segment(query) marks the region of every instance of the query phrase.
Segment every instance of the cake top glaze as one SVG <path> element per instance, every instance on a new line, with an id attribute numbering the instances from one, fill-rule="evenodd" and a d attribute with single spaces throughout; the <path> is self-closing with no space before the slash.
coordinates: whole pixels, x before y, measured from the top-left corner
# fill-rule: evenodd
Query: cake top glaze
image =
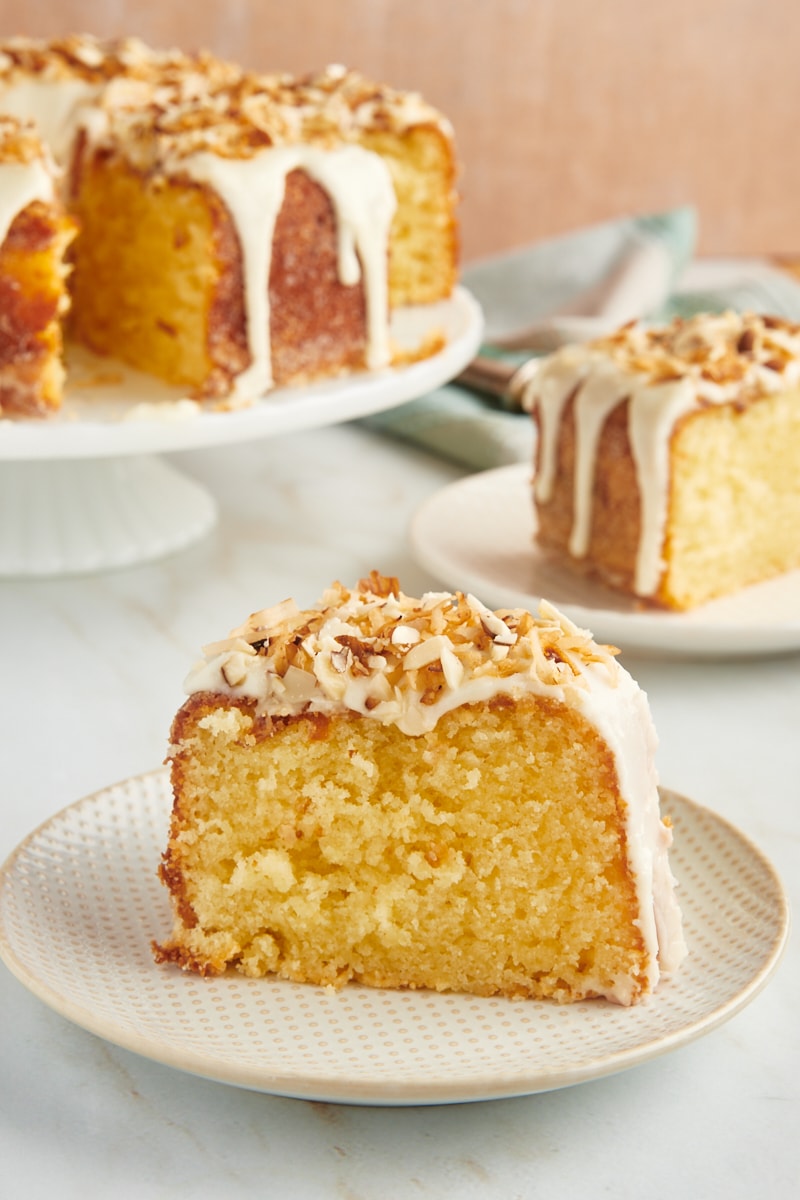
<path id="1" fill-rule="evenodd" d="M 263 713 L 277 716 L 306 711 L 352 710 L 415 735 L 433 727 L 442 713 L 460 704 L 514 691 L 587 691 L 593 674 L 602 673 L 604 686 L 616 687 L 621 672 L 613 648 L 600 645 L 546 602 L 536 617 L 524 609 L 491 610 L 469 593 L 429 592 L 417 600 L 403 594 L 396 579 L 374 572 L 351 591 L 336 582 L 313 609 L 300 610 L 292 599 L 253 614 L 227 638 L 205 647 L 205 656 L 187 679 L 187 692 L 216 691 L 255 699 Z"/>
<path id="2" fill-rule="evenodd" d="M 193 57 L 177 49 L 155 50 L 137 38 L 101 39 L 89 34 L 74 34 L 60 38 L 42 39 L 20 36 L 0 40 L 0 84 L 14 83 L 21 76 L 53 81 L 79 77 L 89 82 L 102 82 L 123 74 L 145 78 L 166 68 L 185 67 L 211 60 L 211 56 L 201 53 Z"/>
<path id="3" fill-rule="evenodd" d="M 125 156 L 141 170 L 152 170 L 160 165 L 174 166 L 176 161 L 207 151 L 228 159 L 249 158 L 269 146 L 286 145 L 294 141 L 292 130 L 279 105 L 266 93 L 257 91 L 249 77 L 230 74 L 224 64 L 205 63 L 202 70 L 184 70 L 166 66 L 155 79 L 121 76 L 110 82 L 99 97 L 96 106 L 85 126 L 93 145 L 109 144 L 124 150 Z"/>
<path id="4" fill-rule="evenodd" d="M 190 54 L 176 49 L 158 50 L 133 37 L 104 40 L 85 34 L 47 40 L 22 37 L 0 40 L 0 106 L 14 106 L 13 92 L 23 88 L 27 105 L 31 86 L 43 89 L 42 108 L 80 103 L 100 108 L 105 117 L 91 117 L 89 129 L 113 126 L 115 136 L 130 141 L 137 166 L 207 150 L 233 157 L 251 154 L 263 146 L 305 142 L 327 145 L 356 140 L 365 129 L 401 132 L 418 125 L 434 125 L 451 133 L 448 121 L 416 92 L 404 92 L 370 81 L 357 72 L 335 65 L 308 76 L 254 73 L 205 51 Z"/>
<path id="5" fill-rule="evenodd" d="M 609 335 L 584 343 L 565 347 L 543 360 L 544 366 L 570 372 L 585 372 L 603 363 L 650 386 L 682 382 L 692 389 L 698 403 L 719 403 L 734 399 L 741 402 L 774 392 L 800 377 L 800 324 L 779 316 L 729 310 L 719 314 L 701 313 L 653 327 L 632 321 Z M 528 387 L 528 406 L 540 390 L 541 374 L 533 376 Z"/>
<path id="6" fill-rule="evenodd" d="M 268 93 L 282 109 L 297 136 L 309 139 L 351 138 L 368 129 L 401 133 L 418 126 L 433 126 L 452 136 L 452 127 L 446 117 L 415 91 L 402 91 L 369 79 L 357 71 L 340 64 L 330 64 L 319 72 L 300 77 L 283 74 L 274 74 L 257 77 L 254 84 Z"/>
<path id="7" fill-rule="evenodd" d="M 0 41 L 0 110 L 34 120 L 58 164 L 69 168 L 80 129 L 97 120 L 96 110 L 111 89 L 120 89 L 126 98 L 124 104 L 148 104 L 159 99 L 159 88 L 200 92 L 216 88 L 241 76 L 241 70 L 204 52 L 191 55 L 177 50 L 154 50 L 134 37 L 106 41 L 85 34 L 49 40 L 18 37 Z"/>
<path id="8" fill-rule="evenodd" d="M 434 125 L 449 132 L 449 122 L 416 93 L 404 93 L 370 81 L 346 68 L 328 68 L 319 75 L 300 78 L 284 75 L 262 75 L 239 70 L 209 56 L 185 61 L 166 59 L 146 72 L 123 71 L 104 88 L 99 101 L 115 128 L 115 134 L 140 145 L 155 147 L 162 158 L 188 155 L 205 148 L 226 156 L 245 156 L 267 145 L 311 145 L 328 148 L 355 141 L 366 131 L 401 133 L 419 125 Z"/>

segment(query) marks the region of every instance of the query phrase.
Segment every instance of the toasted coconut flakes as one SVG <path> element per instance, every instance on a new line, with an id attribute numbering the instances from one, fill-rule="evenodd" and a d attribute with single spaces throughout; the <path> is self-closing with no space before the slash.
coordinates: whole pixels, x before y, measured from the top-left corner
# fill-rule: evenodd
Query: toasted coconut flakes
<path id="1" fill-rule="evenodd" d="M 452 697 L 472 679 L 496 680 L 501 691 L 530 686 L 531 680 L 544 687 L 585 688 L 587 667 L 603 663 L 614 678 L 616 648 L 601 646 L 547 602 L 542 602 L 537 616 L 523 609 L 490 610 L 471 594 L 430 593 L 417 602 L 399 592 L 384 597 L 375 590 L 351 591 L 335 583 L 317 608 L 300 612 L 291 600 L 254 614 L 230 638 L 206 647 L 207 661 L 196 670 L 196 689 L 207 689 L 216 669 L 219 689 L 236 689 L 239 695 L 252 692 L 264 710 L 299 711 L 319 703 L 352 705 L 382 721 L 403 721 L 410 730 L 418 732 L 427 724 L 414 710 L 452 703 Z M 374 587 L 386 587 L 378 575 Z"/>

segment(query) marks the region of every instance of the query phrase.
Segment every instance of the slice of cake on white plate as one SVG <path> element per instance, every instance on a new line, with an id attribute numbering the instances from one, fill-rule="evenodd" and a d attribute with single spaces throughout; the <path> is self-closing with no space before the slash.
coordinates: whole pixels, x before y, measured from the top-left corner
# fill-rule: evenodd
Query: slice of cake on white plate
<path id="1" fill-rule="evenodd" d="M 683 611 L 800 567 L 800 325 L 775 316 L 730 312 L 698 315 L 653 328 L 632 324 L 591 343 L 566 347 L 544 359 L 525 389 L 523 405 L 531 410 L 538 430 L 534 490 L 538 542 L 554 559 L 652 604 Z"/>
<path id="2" fill-rule="evenodd" d="M 308 611 L 288 601 L 256 613 L 224 640 L 209 647 L 187 681 L 189 697 L 174 719 L 170 752 L 175 807 L 160 873 L 174 905 L 174 929 L 155 948 L 156 958 L 204 974 L 238 971 L 324 985 L 362 984 L 568 1000 L 601 997 L 632 1005 L 654 990 L 662 974 L 676 969 L 685 951 L 668 854 L 672 830 L 660 814 L 654 759 L 656 739 L 645 695 L 609 650 L 544 603 L 537 617 L 523 610 L 491 611 L 471 595 L 436 592 L 416 599 L 401 593 L 397 580 L 374 573 L 352 590 L 335 583 Z"/>

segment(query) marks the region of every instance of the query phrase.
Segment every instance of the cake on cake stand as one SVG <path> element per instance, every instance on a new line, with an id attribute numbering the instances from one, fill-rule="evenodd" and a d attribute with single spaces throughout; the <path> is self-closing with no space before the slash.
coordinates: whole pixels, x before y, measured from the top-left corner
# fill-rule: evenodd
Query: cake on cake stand
<path id="1" fill-rule="evenodd" d="M 0 577 L 54 577 L 120 568 L 154 560 L 187 547 L 207 534 L 217 522 L 217 507 L 213 495 L 162 457 L 170 452 L 237 443 L 337 423 L 390 408 L 439 387 L 458 374 L 478 351 L 483 325 L 480 308 L 468 291 L 459 287 L 447 302 L 400 310 L 392 317 L 392 338 L 398 346 L 411 349 L 439 330 L 444 336 L 444 347 L 432 356 L 406 365 L 329 380 L 304 387 L 277 390 L 246 407 L 215 412 L 188 399 L 179 391 L 114 361 L 71 347 L 67 360 L 69 381 L 62 413 L 48 422 L 0 420 Z"/>

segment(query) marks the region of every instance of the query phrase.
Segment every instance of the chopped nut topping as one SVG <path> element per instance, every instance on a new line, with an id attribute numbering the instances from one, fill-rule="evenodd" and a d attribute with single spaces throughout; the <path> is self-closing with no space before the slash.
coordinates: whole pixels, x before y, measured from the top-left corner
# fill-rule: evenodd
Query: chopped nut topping
<path id="1" fill-rule="evenodd" d="M 586 688 L 585 672 L 604 666 L 613 686 L 615 648 L 602 646 L 544 601 L 537 617 L 523 609 L 490 610 L 472 595 L 430 592 L 418 600 L 404 595 L 396 582 L 374 573 L 354 591 L 334 583 L 316 607 L 302 612 L 290 601 L 255 614 L 226 640 L 207 646 L 206 657 L 187 682 L 187 690 L 229 690 L 256 699 L 263 713 L 272 716 L 311 709 L 322 713 L 348 708 L 400 726 L 413 734 L 429 727 L 441 710 L 469 701 L 471 687 L 479 687 L 479 695 L 559 688 Z"/>
<path id="2" fill-rule="evenodd" d="M 421 635 L 418 629 L 414 626 L 398 625 L 393 630 L 391 636 L 391 642 L 395 645 L 414 645 L 420 641 Z"/>
<path id="3" fill-rule="evenodd" d="M 126 146 L 126 156 L 138 168 L 155 170 L 165 162 L 206 150 L 227 157 L 251 157 L 262 147 L 302 142 L 329 147 L 360 141 L 364 132 L 404 131 L 417 126 L 436 126 L 451 134 L 448 121 L 418 95 L 380 86 L 343 67 L 331 67 L 317 76 L 260 75 L 203 51 L 190 55 L 177 50 L 157 51 L 135 38 L 102 40 L 86 34 L 48 40 L 20 37 L 0 41 L 0 79 L 12 85 L 20 78 L 38 77 L 53 82 L 78 79 L 94 91 L 108 131 Z M 93 137 L 99 137 L 99 123 L 93 126 Z"/>
<path id="4" fill-rule="evenodd" d="M 347 646 L 331 652 L 330 659 L 331 665 L 336 672 L 344 673 L 352 659 L 352 653 Z"/>
<path id="5" fill-rule="evenodd" d="M 720 400 L 762 395 L 770 387 L 763 374 L 764 369 L 785 374 L 791 365 L 796 377 L 800 379 L 800 325 L 782 317 L 729 311 L 721 314 L 700 313 L 690 318 L 677 318 L 667 325 L 652 328 L 630 323 L 610 335 L 587 344 L 586 352 L 608 357 L 629 374 L 646 376 L 650 384 L 667 384 L 685 379 L 696 382 L 698 397 L 709 398 L 708 390 L 702 391 L 703 383 L 711 384 L 713 398 Z"/>
<path id="6" fill-rule="evenodd" d="M 241 654 L 233 653 L 222 663 L 221 672 L 226 682 L 229 686 L 234 687 L 242 683 L 246 677 L 247 671 L 244 661 Z"/>

